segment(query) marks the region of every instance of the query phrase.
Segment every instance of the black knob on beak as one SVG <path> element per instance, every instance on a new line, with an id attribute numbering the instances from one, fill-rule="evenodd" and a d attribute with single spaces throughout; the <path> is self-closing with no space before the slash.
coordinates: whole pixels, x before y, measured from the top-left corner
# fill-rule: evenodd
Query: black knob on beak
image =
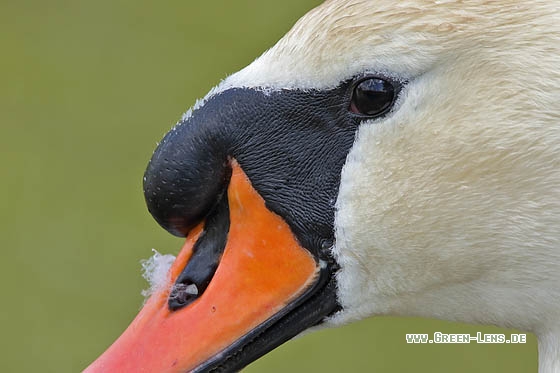
<path id="1" fill-rule="evenodd" d="M 236 160 L 256 191 L 264 200 L 267 208 L 285 220 L 304 247 L 314 251 L 328 253 L 329 244 L 323 243 L 333 241 L 334 205 L 337 197 L 341 171 L 362 119 L 348 110 L 347 98 L 353 87 L 353 80 L 330 90 L 304 90 L 290 89 L 269 91 L 249 88 L 232 88 L 211 96 L 186 119 L 167 134 L 155 151 L 145 173 L 144 192 L 149 211 L 160 225 L 176 236 L 185 236 L 195 225 L 210 217 L 226 191 L 231 173 L 230 160 Z"/>
<path id="2" fill-rule="evenodd" d="M 215 121 L 201 113 L 203 115 L 193 116 L 177 126 L 168 133 L 157 147 L 149 163 L 144 176 L 144 193 L 149 212 L 161 226 L 171 233 L 177 236 L 186 236 L 191 229 L 203 220 L 218 202 L 225 191 L 231 174 L 223 136 L 218 136 L 215 132 Z"/>

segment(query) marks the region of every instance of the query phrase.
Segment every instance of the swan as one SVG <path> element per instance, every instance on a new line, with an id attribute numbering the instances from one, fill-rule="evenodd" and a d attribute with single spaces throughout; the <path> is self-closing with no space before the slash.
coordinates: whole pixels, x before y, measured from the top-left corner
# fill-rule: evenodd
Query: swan
<path id="1" fill-rule="evenodd" d="M 416 316 L 517 328 L 537 335 L 540 373 L 560 372 L 560 52 L 560 10 L 557 1 L 453 0 L 328 0 L 302 17 L 276 45 L 243 69 L 225 79 L 192 108 L 158 145 L 144 175 L 144 191 L 149 211 L 160 225 L 175 235 L 186 237 L 185 245 L 128 330 L 85 372 L 178 372 L 235 371 L 307 329 L 336 326 L 378 315 Z"/>

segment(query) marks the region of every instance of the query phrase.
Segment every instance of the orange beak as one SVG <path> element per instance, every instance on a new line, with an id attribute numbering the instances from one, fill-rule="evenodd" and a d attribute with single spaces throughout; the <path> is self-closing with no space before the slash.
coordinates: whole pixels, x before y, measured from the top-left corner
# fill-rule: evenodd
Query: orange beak
<path id="1" fill-rule="evenodd" d="M 84 371 L 88 373 L 113 372 L 177 372 L 206 371 L 216 367 L 226 359 L 235 360 L 235 355 L 245 346 L 254 342 L 264 330 L 293 310 L 316 289 L 320 279 L 321 268 L 311 254 L 299 245 L 287 224 L 277 215 L 267 209 L 265 204 L 237 163 L 233 162 L 233 171 L 227 192 L 229 201 L 230 225 L 225 248 L 214 275 L 205 291 L 193 302 L 179 309 L 171 310 L 168 304 L 171 288 L 189 261 L 195 244 L 203 231 L 203 223 L 190 232 L 184 245 L 168 274 L 169 282 L 167 288 L 152 295 L 131 324 L 112 346 Z M 259 351 L 254 352 L 251 359 L 257 358 L 311 325 L 307 325 L 292 334 L 276 339 L 275 345 L 266 346 Z M 228 369 L 238 369 L 244 365 L 230 365 Z"/>

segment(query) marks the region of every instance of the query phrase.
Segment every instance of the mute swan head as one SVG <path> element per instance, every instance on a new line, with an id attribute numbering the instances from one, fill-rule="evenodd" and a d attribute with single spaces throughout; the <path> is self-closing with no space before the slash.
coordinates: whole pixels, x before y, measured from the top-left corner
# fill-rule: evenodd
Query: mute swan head
<path id="1" fill-rule="evenodd" d="M 226 158 L 234 170 L 232 180 L 243 171 L 266 205 L 288 223 L 298 243 L 313 254 L 318 268 L 302 280 L 300 291 L 319 278 L 332 285 L 330 301 L 300 308 L 308 313 L 320 308 L 322 326 L 338 325 L 376 315 L 424 316 L 464 322 L 490 324 L 535 332 L 539 338 L 542 372 L 560 368 L 560 103 L 560 21 L 558 6 L 554 1 L 394 1 L 330 0 L 308 13 L 276 45 L 244 69 L 227 78 L 194 107 L 161 143 L 147 171 L 146 196 L 150 210 L 161 224 L 175 234 L 186 234 L 203 218 L 211 206 L 219 206 L 230 177 L 227 170 L 205 174 L 204 170 L 222 166 Z M 359 83 L 372 79 L 390 86 L 394 97 L 385 109 L 369 116 L 353 103 Z M 196 170 L 199 181 L 220 180 L 212 185 L 193 186 L 193 174 L 178 181 L 191 195 L 188 200 L 168 202 L 170 176 L 161 176 L 170 163 Z M 310 126 L 318 133 L 323 122 L 337 123 L 337 130 L 315 141 Z M 190 154 L 200 147 L 202 154 L 216 152 L 223 157 L 211 162 Z M 241 112 L 244 120 L 237 126 L 215 129 Z M 194 213 L 185 217 L 173 209 L 188 206 Z M 216 255 L 217 277 L 209 276 L 210 287 L 220 273 L 221 257 Z M 304 133 L 312 146 L 285 132 Z M 233 352 L 225 348 L 226 356 L 211 355 L 210 360 L 228 359 Z M 356 115 L 341 120 L 341 108 Z M 283 167 L 298 170 L 282 176 Z M 212 124 L 199 131 L 199 121 Z M 269 144 L 263 134 L 278 138 Z M 189 369 L 211 369 L 190 364 Z M 250 153 L 261 145 L 266 150 Z M 309 185 L 319 188 L 315 196 Z M 287 115 L 267 116 L 278 111 Z M 268 320 L 278 321 L 276 312 Z M 282 153 L 281 144 L 291 150 Z"/>

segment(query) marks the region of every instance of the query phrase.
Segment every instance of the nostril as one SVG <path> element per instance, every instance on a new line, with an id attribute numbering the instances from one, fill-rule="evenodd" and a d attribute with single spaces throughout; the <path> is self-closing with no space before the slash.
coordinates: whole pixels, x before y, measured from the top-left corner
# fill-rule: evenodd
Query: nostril
<path id="1" fill-rule="evenodd" d="M 171 309 L 176 309 L 181 308 L 189 304 L 197 298 L 199 293 L 198 288 L 196 284 L 190 283 L 178 283 L 174 284 L 169 296 L 169 304 L 171 305 Z"/>
<path id="2" fill-rule="evenodd" d="M 225 248 L 230 223 L 229 216 L 229 207 L 227 194 L 224 194 L 218 203 L 206 219 L 203 232 L 198 239 L 193 248 L 193 252 L 187 264 L 181 273 L 177 278 L 168 298 L 168 305 L 170 310 L 177 310 L 189 304 L 200 297 L 205 291 L 209 285 L 217 269 Z"/>

